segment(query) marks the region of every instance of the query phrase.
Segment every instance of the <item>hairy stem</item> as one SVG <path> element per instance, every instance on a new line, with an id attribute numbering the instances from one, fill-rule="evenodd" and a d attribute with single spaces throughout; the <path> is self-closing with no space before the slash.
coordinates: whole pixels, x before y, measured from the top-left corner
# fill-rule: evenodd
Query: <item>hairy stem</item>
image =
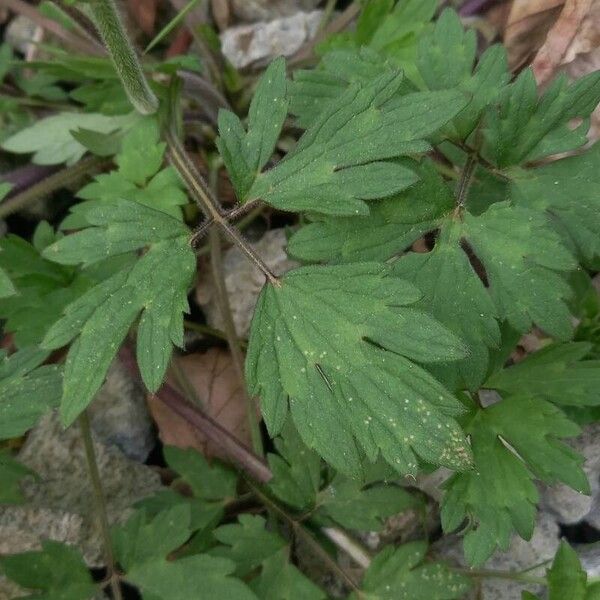
<path id="1" fill-rule="evenodd" d="M 107 514 L 106 503 L 100 475 L 97 463 L 89 419 L 86 410 L 79 415 L 79 424 L 81 431 L 84 444 L 86 458 L 89 474 L 93 489 L 96 504 L 97 514 L 104 546 L 106 565 L 113 598 L 116 600 L 122 600 L 122 597 L 118 574 L 116 569 L 110 534 L 110 529 Z"/>
<path id="2" fill-rule="evenodd" d="M 211 252 L 211 261 L 212 275 L 215 288 L 218 307 L 224 327 L 232 360 L 245 402 L 248 423 L 253 449 L 258 455 L 263 456 L 264 450 L 258 421 L 256 404 L 247 392 L 244 370 L 244 357 L 238 337 L 229 301 L 224 274 L 220 233 L 220 229 L 213 225 L 209 232 L 209 240 Z M 217 196 L 217 180 L 218 172 L 217 168 L 211 168 L 209 179 L 210 190 Z"/>
<path id="3" fill-rule="evenodd" d="M 79 162 L 72 166 L 61 170 L 49 176 L 20 193 L 6 200 L 0 206 L 0 218 L 4 218 L 29 206 L 42 199 L 57 190 L 73 183 L 89 172 L 101 169 L 111 163 L 109 159 L 98 157 L 89 157 Z"/>
<path id="4" fill-rule="evenodd" d="M 168 146 L 168 157 L 171 163 L 180 174 L 193 198 L 208 220 L 215 223 L 244 253 L 249 260 L 255 264 L 257 268 L 261 270 L 271 284 L 278 287 L 280 282 L 263 260 L 246 241 L 235 227 L 229 224 L 226 217 L 222 212 L 212 192 L 190 159 L 174 131 L 169 128 L 166 133 L 166 139 Z"/>
<path id="5" fill-rule="evenodd" d="M 359 599 L 364 597 L 360 590 L 358 584 L 351 575 L 344 570 L 330 555 L 321 545 L 308 529 L 290 515 L 264 492 L 259 486 L 247 478 L 243 479 L 257 499 L 276 515 L 290 526 L 295 535 L 301 538 L 322 561 L 332 573 L 338 577 L 354 591 Z"/>
<path id="6" fill-rule="evenodd" d="M 109 53 L 129 99 L 136 110 L 144 115 L 156 113 L 159 104 L 158 100 L 150 88 L 134 49 L 129 39 L 119 16 L 114 0 L 91 0 L 89 4 L 95 25 Z"/>

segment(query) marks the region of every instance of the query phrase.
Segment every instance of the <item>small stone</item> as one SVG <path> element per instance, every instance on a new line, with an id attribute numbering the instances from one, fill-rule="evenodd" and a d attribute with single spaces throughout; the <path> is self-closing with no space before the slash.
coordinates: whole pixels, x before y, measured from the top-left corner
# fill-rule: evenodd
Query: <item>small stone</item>
<path id="1" fill-rule="evenodd" d="M 265 282 L 265 276 L 253 263 L 249 262 L 245 254 L 237 247 L 232 247 L 224 254 L 223 261 L 226 287 L 229 294 L 229 300 L 237 332 L 240 337 L 247 337 L 254 309 L 259 294 Z M 284 229 L 274 229 L 267 232 L 258 242 L 250 244 L 262 258 L 275 275 L 281 275 L 298 264 L 289 259 L 285 251 L 287 240 Z M 215 299 L 214 286 L 209 272 L 198 283 L 196 290 L 196 300 L 205 313 L 209 325 L 218 329 L 223 329 L 223 324 L 218 306 Z"/>
<path id="2" fill-rule="evenodd" d="M 20 15 L 16 15 L 11 21 L 6 29 L 4 40 L 10 47 L 24 55 L 26 55 L 40 42 L 39 35 L 42 31 L 32 20 L 27 17 Z"/>
<path id="3" fill-rule="evenodd" d="M 156 443 L 156 437 L 153 422 L 148 411 L 145 399 L 145 392 L 141 385 L 131 377 L 124 366 L 118 360 L 113 362 L 108 372 L 106 381 L 89 407 L 88 412 L 94 432 L 103 443 L 116 446 L 126 457 L 143 463 Z"/>
<path id="4" fill-rule="evenodd" d="M 321 0 L 231 0 L 231 8 L 234 15 L 237 19 L 245 22 L 268 21 L 275 18 L 290 16 L 299 11 L 310 11 L 316 8 Z"/>
<path id="5" fill-rule="evenodd" d="M 587 496 L 576 491 L 565 485 L 541 486 L 541 504 L 542 508 L 554 514 L 559 522 L 565 524 L 574 524 L 584 519 L 597 528 L 600 523 L 600 511 L 596 508 L 600 503 L 599 495 L 600 491 L 600 445 L 598 441 L 600 434 L 600 423 L 594 423 L 584 427 L 581 435 L 571 441 L 571 446 L 586 458 L 583 469 L 589 479 L 591 490 L 591 495 Z"/>
<path id="6" fill-rule="evenodd" d="M 507 552 L 496 552 L 484 565 L 485 569 L 505 571 L 520 571 L 553 559 L 560 542 L 560 528 L 551 515 L 542 512 L 538 514 L 533 537 L 528 541 L 524 540 L 517 535 L 513 536 L 511 544 Z M 515 600 L 520 599 L 523 590 L 528 590 L 536 594 L 541 593 L 542 587 L 534 585 L 528 585 L 510 580 L 502 579 L 485 578 L 482 583 L 480 598 L 487 600 Z M 435 554 L 462 566 L 466 566 L 463 553 L 462 538 L 453 535 L 444 537 L 434 545 Z M 527 571 L 529 575 L 541 577 L 545 574 L 546 565 Z M 471 595 L 467 599 L 474 600 L 476 596 Z"/>
<path id="7" fill-rule="evenodd" d="M 259 60 L 269 59 L 281 56 L 291 56 L 301 48 L 303 44 L 315 37 L 322 15 L 322 11 L 314 11 L 310 12 L 298 12 L 292 16 L 279 18 L 269 22 L 261 22 L 250 25 L 243 25 L 227 29 L 220 35 L 223 53 L 236 68 L 241 68 Z"/>
<path id="8" fill-rule="evenodd" d="M 23 493 L 27 501 L 25 505 L 0 507 L 0 553 L 15 553 L 41 548 L 41 539 L 52 539 L 73 544 L 79 548 L 89 566 L 98 567 L 104 564 L 102 545 L 97 519 L 94 493 L 89 477 L 81 433 L 77 423 L 64 431 L 56 413 L 50 413 L 44 417 L 30 433 L 17 459 L 38 474 L 38 479 L 28 478 L 22 484 Z M 159 476 L 151 468 L 128 459 L 115 447 L 106 445 L 94 437 L 94 446 L 106 501 L 109 524 L 123 523 L 132 512 L 132 504 L 162 488 Z"/>

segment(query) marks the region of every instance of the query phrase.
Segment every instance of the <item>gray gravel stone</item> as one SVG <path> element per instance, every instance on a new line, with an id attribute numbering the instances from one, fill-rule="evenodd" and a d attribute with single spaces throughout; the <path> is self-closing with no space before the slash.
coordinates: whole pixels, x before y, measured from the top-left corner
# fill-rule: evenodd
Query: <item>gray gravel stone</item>
<path id="1" fill-rule="evenodd" d="M 114 361 L 109 370 L 106 381 L 88 409 L 92 427 L 95 433 L 101 441 L 108 445 L 114 445 L 122 451 L 128 458 L 141 462 L 145 461 L 156 442 L 155 429 L 147 408 L 144 389 L 140 384 L 133 380 L 123 365 L 118 361 Z"/>
<path id="2" fill-rule="evenodd" d="M 223 263 L 225 275 L 225 281 L 236 329 L 240 337 L 247 337 L 256 301 L 265 281 L 264 275 L 254 264 L 250 263 L 245 255 L 236 247 L 232 247 L 224 254 Z M 287 241 L 284 229 L 273 229 L 266 233 L 258 242 L 251 244 L 268 266 L 277 275 L 281 275 L 298 264 L 288 258 L 285 251 Z M 219 329 L 223 329 L 223 324 L 215 298 L 214 286 L 209 272 L 197 284 L 196 299 L 201 306 L 206 315 L 208 324 Z"/>
<path id="3" fill-rule="evenodd" d="M 590 496 L 583 495 L 565 485 L 541 486 L 541 507 L 553 514 L 560 523 L 567 524 L 573 524 L 585 519 L 597 528 L 600 524 L 600 510 L 596 507 L 600 505 L 599 495 L 600 491 L 600 423 L 594 423 L 584 427 L 581 435 L 571 441 L 572 447 L 586 458 L 583 468 L 590 482 L 591 492 Z"/>
<path id="4" fill-rule="evenodd" d="M 27 478 L 22 486 L 27 503 L 21 506 L 0 508 L 0 538 L 3 542 L 0 553 L 16 553 L 39 548 L 41 539 L 48 538 L 75 544 L 80 548 L 89 566 L 101 566 L 103 562 L 100 534 L 97 524 L 93 490 L 89 478 L 82 439 L 77 424 L 64 431 L 56 414 L 52 413 L 43 418 L 29 434 L 27 440 L 18 457 L 20 461 L 38 474 L 39 479 Z M 95 439 L 94 445 L 106 500 L 109 523 L 114 524 L 124 522 L 131 513 L 132 504 L 158 490 L 162 487 L 158 474 L 148 467 L 128 459 L 114 446 L 110 447 Z"/>
<path id="5" fill-rule="evenodd" d="M 290 56 L 300 49 L 303 44 L 313 38 L 316 34 L 321 17 L 323 11 L 314 11 L 310 12 L 299 12 L 291 16 L 279 18 L 268 22 L 260 22 L 249 25 L 243 25 L 226 29 L 220 36 L 221 40 L 223 53 L 236 68 L 241 68 L 260 60 L 274 58 L 278 56 Z"/>
<path id="6" fill-rule="evenodd" d="M 268 21 L 275 18 L 290 16 L 300 11 L 310 11 L 316 8 L 321 0 L 231 0 L 231 9 L 235 17 L 239 20 L 249 22 L 264 21 Z"/>

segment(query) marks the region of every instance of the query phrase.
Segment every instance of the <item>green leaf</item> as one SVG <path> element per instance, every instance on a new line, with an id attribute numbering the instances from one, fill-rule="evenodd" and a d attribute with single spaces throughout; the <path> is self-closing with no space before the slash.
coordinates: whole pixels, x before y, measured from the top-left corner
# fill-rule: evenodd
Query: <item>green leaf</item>
<path id="1" fill-rule="evenodd" d="M 374 600 L 450 600 L 462 598 L 471 586 L 469 579 L 450 570 L 441 563 L 424 563 L 427 547 L 424 542 L 411 542 L 396 548 L 389 546 L 385 548 L 374 558 L 363 579 L 360 596 L 354 593 L 353 598 L 364 598 Z"/>
<path id="2" fill-rule="evenodd" d="M 159 141 L 160 135 L 157 121 L 151 117 L 142 119 L 123 137 L 121 151 L 116 158 L 116 162 L 119 167 L 119 173 L 128 180 L 139 186 L 146 186 L 148 179 L 157 173 L 162 165 L 166 144 Z"/>
<path id="3" fill-rule="evenodd" d="M 405 489 L 394 484 L 382 483 L 366 487 L 359 482 L 338 475 L 319 495 L 319 507 L 318 515 L 330 519 L 346 528 L 370 531 L 380 531 L 388 517 L 416 508 L 422 505 L 415 496 Z"/>
<path id="4" fill-rule="evenodd" d="M 12 296 L 17 293 L 15 288 L 8 274 L 0 267 L 0 299 Z"/>
<path id="5" fill-rule="evenodd" d="M 228 171 L 235 190 L 240 200 L 245 199 L 256 177 L 272 155 L 287 114 L 288 104 L 286 93 L 285 60 L 281 57 L 271 63 L 260 80 L 249 108 L 247 133 L 236 114 L 229 111 L 219 110 L 219 135 L 217 145 Z"/>
<path id="6" fill-rule="evenodd" d="M 288 419 L 279 436 L 273 441 L 279 454 L 269 453 L 267 457 L 273 476 L 268 485 L 273 494 L 282 501 L 298 510 L 304 511 L 313 508 L 319 491 L 321 475 L 321 458 L 305 445 Z"/>
<path id="7" fill-rule="evenodd" d="M 53 165 L 63 163 L 73 166 L 84 154 L 87 149 L 72 136 L 71 131 L 80 128 L 107 134 L 130 127 L 135 121 L 136 117 L 132 115 L 118 116 L 108 116 L 97 113 L 79 113 L 65 112 L 56 115 L 44 118 L 4 140 L 1 147 L 5 150 L 14 153 L 33 153 L 32 161 L 36 164 L 43 165 Z"/>
<path id="8" fill-rule="evenodd" d="M 246 367 L 250 393 L 261 397 L 263 415 L 272 435 L 279 433 L 289 406 L 294 423 L 306 445 L 316 451 L 341 472 L 356 477 L 360 472 L 359 447 L 373 463 L 380 454 L 401 473 L 416 473 L 417 455 L 430 462 L 462 470 L 470 465 L 469 451 L 460 429 L 452 417 L 462 412 L 462 405 L 413 361 L 431 362 L 452 360 L 465 356 L 461 342 L 426 314 L 410 307 L 421 295 L 412 285 L 391 275 L 389 268 L 373 263 L 349 265 L 298 268 L 284 276 L 279 286 L 267 285 L 261 293 L 252 324 Z"/>
<path id="9" fill-rule="evenodd" d="M 485 267 L 490 293 L 501 316 L 519 331 L 527 331 L 533 322 L 550 334 L 560 338 L 570 337 L 572 330 L 569 311 L 565 303 L 570 294 L 569 286 L 560 273 L 574 269 L 576 265 L 574 258 L 561 243 L 560 237 L 547 227 L 542 217 L 533 211 L 518 207 L 511 207 L 506 203 L 496 203 L 480 216 L 465 215 L 465 225 L 464 234 L 475 254 Z"/>
<path id="10" fill-rule="evenodd" d="M 414 283 L 425 294 L 417 306 L 430 312 L 442 323 L 467 343 L 470 351 L 467 357 L 456 364 L 432 366 L 431 370 L 452 389 L 458 389 L 463 385 L 470 389 L 477 389 L 487 374 L 489 358 L 488 348 L 496 346 L 500 343 L 500 330 L 497 322 L 498 310 L 483 283 L 474 271 L 467 255 L 461 246 L 462 232 L 460 224 L 449 220 L 443 226 L 439 233 L 434 249 L 427 253 L 410 253 L 396 263 L 395 272 Z"/>
<path id="11" fill-rule="evenodd" d="M 549 600 L 561 600 L 568 598 L 571 600 L 586 600 L 586 595 L 587 573 L 583 569 L 576 553 L 569 544 L 563 541 L 560 545 L 551 567 L 547 572 L 548 590 L 548 596 Z"/>
<path id="12" fill-rule="evenodd" d="M 513 171 L 511 177 L 510 197 L 517 205 L 545 212 L 549 223 L 568 239 L 582 257 L 589 262 L 600 255 L 600 205 L 597 190 L 600 183 L 600 144 L 595 144 L 591 149 L 581 155 L 569 157 L 540 166 L 534 169 Z"/>
<path id="13" fill-rule="evenodd" d="M 509 79 L 506 51 L 502 46 L 496 45 L 489 48 L 482 54 L 474 73 L 472 72 L 477 50 L 477 39 L 475 30 L 463 31 L 463 26 L 457 13 L 452 8 L 446 8 L 436 22 L 434 30 L 420 39 L 417 61 L 417 67 L 429 90 L 458 89 L 472 95 L 472 99 L 467 106 L 454 120 L 457 138 L 462 140 L 467 138 L 477 124 L 482 111 L 488 104 L 496 98 Z"/>
<path id="14" fill-rule="evenodd" d="M 252 589 L 261 600 L 325 600 L 328 596 L 299 571 L 288 559 L 288 550 L 284 548 L 263 561 L 261 575 L 251 582 Z"/>
<path id="15" fill-rule="evenodd" d="M 485 386 L 512 394 L 521 393 L 540 397 L 559 405 L 574 406 L 600 406 L 600 360 L 583 360 L 591 348 L 590 344 L 583 342 L 578 343 L 553 344 L 527 356 L 524 360 L 494 374 L 486 381 Z"/>
<path id="16" fill-rule="evenodd" d="M 381 75 L 395 72 L 396 68 L 393 63 L 366 46 L 359 49 L 339 49 L 331 51 L 324 55 L 316 69 L 304 70 L 299 69 L 294 71 L 292 80 L 288 85 L 288 94 L 290 101 L 290 112 L 297 117 L 296 124 L 305 129 L 310 127 L 328 104 L 341 96 L 351 83 L 364 85 Z M 397 93 L 402 94 L 417 91 L 411 83 L 403 79 Z"/>
<path id="17" fill-rule="evenodd" d="M 230 598 L 234 600 L 256 600 L 254 594 L 240 581 L 230 576 L 236 566 L 229 560 L 201 554 L 175 560 L 167 560 L 167 556 L 186 542 L 191 534 L 190 524 L 191 520 L 189 505 L 181 504 L 160 513 L 149 521 L 143 511 L 137 511 L 124 525 L 113 531 L 113 544 L 118 561 L 125 571 L 125 580 L 139 587 L 145 597 L 163 600 L 187 600 L 194 598 L 200 600 L 212 600 L 216 598 Z"/>
<path id="18" fill-rule="evenodd" d="M 535 160 L 551 154 L 573 150 L 585 141 L 585 136 L 568 136 L 566 145 L 563 130 L 571 120 L 578 117 L 587 118 L 600 101 L 600 72 L 595 72 L 581 78 L 569 86 L 564 75 L 557 77 L 539 100 L 536 85 L 531 69 L 525 69 L 516 80 L 501 93 L 496 106 L 490 107 L 485 116 L 483 156 L 499 167 L 515 165 L 528 160 Z"/>
<path id="19" fill-rule="evenodd" d="M 388 197 L 413 184 L 416 180 L 415 174 L 400 164 L 389 160 L 398 156 L 426 151 L 430 147 L 424 139 L 451 119 L 465 104 L 464 95 L 454 91 L 414 93 L 403 96 L 396 95 L 403 80 L 401 74 L 389 72 L 362 86 L 352 85 L 336 100 L 328 105 L 290 153 L 275 167 L 257 177 L 248 195 L 249 200 L 260 198 L 277 208 L 294 211 L 311 210 L 318 213 L 341 215 L 368 214 L 368 207 L 363 200 Z"/>
<path id="20" fill-rule="evenodd" d="M 37 591 L 28 597 L 43 600 L 89 600 L 98 590 L 81 556 L 77 550 L 65 544 L 45 539 L 42 543 L 42 550 L 28 552 L 0 558 L 0 568 L 6 577 L 22 587 Z"/>
<path id="21" fill-rule="evenodd" d="M 448 480 L 442 506 L 442 524 L 445 532 L 457 529 L 468 516 L 472 524 L 464 540 L 464 548 L 467 561 L 473 565 L 483 564 L 496 548 L 507 550 L 513 529 L 524 539 L 529 539 L 533 531 L 538 494 L 533 481 L 534 476 L 549 484 L 562 482 L 583 493 L 589 493 L 589 485 L 582 469 L 583 457 L 558 440 L 578 435 L 580 429 L 558 409 L 545 401 L 524 396 L 512 396 L 476 413 L 468 426 L 475 463 L 475 471 L 456 474 Z"/>
<path id="22" fill-rule="evenodd" d="M 62 391 L 62 374 L 60 368 L 55 365 L 46 365 L 40 366 L 48 357 L 50 353 L 36 348 L 25 348 L 13 354 L 8 358 L 4 356 L 0 368 L 0 439 L 8 439 L 20 436 L 33 426 L 43 414 L 58 405 Z"/>
<path id="23" fill-rule="evenodd" d="M 5 450 L 0 450 L 0 505 L 5 504 L 21 504 L 25 500 L 21 491 L 19 484 L 22 479 L 27 476 L 36 475 L 33 471 L 23 465 L 13 458 L 9 451 Z"/>
<path id="24" fill-rule="evenodd" d="M 387 260 L 409 247 L 418 238 L 437 227 L 438 221 L 454 207 L 454 200 L 450 190 L 435 169 L 432 161 L 428 159 L 419 164 L 412 160 L 402 163 L 418 175 L 419 181 L 398 195 L 370 204 L 368 216 L 333 218 L 324 217 L 303 227 L 290 238 L 288 245 L 288 253 L 303 260 L 318 261 L 353 262 L 368 260 Z"/>
<path id="25" fill-rule="evenodd" d="M 164 456 L 168 465 L 178 473 L 191 488 L 195 497 L 207 500 L 229 500 L 235 497 L 236 493 L 237 476 L 234 471 L 215 461 L 209 465 L 204 457 L 194 449 L 183 449 L 167 445 L 164 449 Z"/>
<path id="26" fill-rule="evenodd" d="M 264 561 L 284 548 L 287 544 L 280 536 L 266 529 L 266 520 L 258 515 L 242 514 L 238 518 L 238 523 L 223 525 L 213 532 L 213 536 L 224 545 L 217 547 L 210 551 L 211 555 L 227 558 L 236 563 L 236 574 L 241 577 L 247 575 Z"/>
<path id="27" fill-rule="evenodd" d="M 91 289 L 66 307 L 64 317 L 53 325 L 44 338 L 43 346 L 50 349 L 59 348 L 77 337 L 68 354 L 65 367 L 64 391 L 61 406 L 61 416 L 65 424 L 70 424 L 89 403 L 104 380 L 108 368 L 130 327 L 141 312 L 138 330 L 137 357 L 144 384 L 153 392 L 160 386 L 170 359 L 173 344 L 181 346 L 183 342 L 183 312 L 188 311 L 187 292 L 197 262 L 187 239 L 187 229 L 179 220 L 136 203 L 123 201 L 79 204 L 73 210 L 83 215 L 92 226 L 59 240 L 45 249 L 43 255 L 62 264 L 92 264 L 110 256 L 122 254 L 149 245 L 148 251 L 134 264 L 126 267 Z"/>
<path id="28" fill-rule="evenodd" d="M 104 133 L 82 128 L 71 131 L 72 137 L 93 154 L 97 156 L 106 157 L 115 155 L 119 151 L 120 141 L 116 136 L 110 133 Z"/>

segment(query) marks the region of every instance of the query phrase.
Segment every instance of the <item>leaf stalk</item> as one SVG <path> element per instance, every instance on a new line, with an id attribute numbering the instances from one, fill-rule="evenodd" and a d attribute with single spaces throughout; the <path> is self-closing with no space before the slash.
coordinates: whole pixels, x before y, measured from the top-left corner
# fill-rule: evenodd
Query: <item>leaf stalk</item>
<path id="1" fill-rule="evenodd" d="M 84 410 L 79 417 L 79 424 L 82 435 L 89 474 L 93 489 L 96 505 L 98 521 L 102 537 L 109 582 L 114 600 L 123 600 L 120 586 L 118 573 L 116 568 L 110 533 L 110 528 L 107 515 L 106 501 L 103 489 L 95 453 L 90 423 L 87 412 Z"/>

